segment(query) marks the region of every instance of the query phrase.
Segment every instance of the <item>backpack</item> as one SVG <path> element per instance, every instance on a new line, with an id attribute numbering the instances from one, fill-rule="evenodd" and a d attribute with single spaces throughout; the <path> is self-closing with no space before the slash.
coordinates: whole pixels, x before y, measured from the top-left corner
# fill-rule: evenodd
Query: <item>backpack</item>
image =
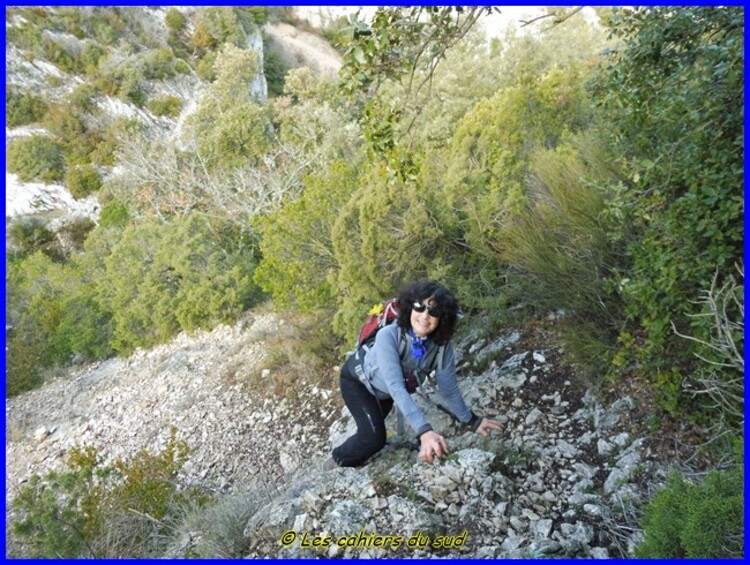
<path id="1" fill-rule="evenodd" d="M 373 342 L 378 331 L 396 320 L 398 315 L 397 299 L 392 298 L 381 304 L 374 305 L 369 311 L 358 336 L 356 346 L 358 348 L 366 344 L 368 345 Z"/>

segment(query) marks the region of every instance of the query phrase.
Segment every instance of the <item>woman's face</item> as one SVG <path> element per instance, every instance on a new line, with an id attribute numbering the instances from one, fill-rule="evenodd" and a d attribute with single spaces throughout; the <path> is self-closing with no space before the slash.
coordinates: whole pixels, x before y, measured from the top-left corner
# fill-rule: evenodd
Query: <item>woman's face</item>
<path id="1" fill-rule="evenodd" d="M 439 316 L 434 316 L 430 314 L 431 309 L 435 315 L 435 308 L 437 304 L 434 299 L 431 297 L 416 303 L 412 307 L 411 315 L 410 319 L 412 327 L 416 336 L 420 338 L 425 337 L 434 331 L 438 327 L 439 321 Z M 423 311 L 418 313 L 418 309 Z"/>

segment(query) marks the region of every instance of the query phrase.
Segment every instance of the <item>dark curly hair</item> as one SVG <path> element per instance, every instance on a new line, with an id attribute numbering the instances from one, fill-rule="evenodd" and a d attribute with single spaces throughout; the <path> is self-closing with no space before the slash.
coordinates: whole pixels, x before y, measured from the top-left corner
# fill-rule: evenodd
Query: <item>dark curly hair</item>
<path id="1" fill-rule="evenodd" d="M 411 328 L 411 321 L 412 305 L 416 302 L 421 302 L 431 297 L 440 310 L 439 324 L 431 336 L 438 345 L 442 345 L 448 342 L 455 331 L 458 319 L 459 305 L 456 299 L 451 292 L 438 283 L 430 280 L 419 280 L 408 284 L 400 291 L 397 302 L 399 311 L 397 323 L 403 329 L 407 330 Z"/>

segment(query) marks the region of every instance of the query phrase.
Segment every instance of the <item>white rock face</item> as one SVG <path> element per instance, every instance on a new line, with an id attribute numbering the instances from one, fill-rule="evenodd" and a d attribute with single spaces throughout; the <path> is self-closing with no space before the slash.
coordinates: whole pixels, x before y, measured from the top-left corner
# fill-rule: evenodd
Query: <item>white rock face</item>
<path id="1" fill-rule="evenodd" d="M 99 206 L 96 196 L 92 195 L 77 201 L 63 185 L 36 183 L 26 183 L 19 180 L 17 175 L 6 172 L 6 182 L 5 205 L 6 219 L 26 215 L 50 214 L 58 219 L 85 217 L 95 220 L 98 216 Z"/>

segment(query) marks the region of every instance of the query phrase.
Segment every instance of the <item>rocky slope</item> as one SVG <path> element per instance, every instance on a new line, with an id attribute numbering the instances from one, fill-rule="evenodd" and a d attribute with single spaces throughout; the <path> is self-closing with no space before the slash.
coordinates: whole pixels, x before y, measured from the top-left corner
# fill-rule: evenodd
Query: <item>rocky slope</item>
<path id="1" fill-rule="evenodd" d="M 418 461 L 417 452 L 392 437 L 391 444 L 362 469 L 319 470 L 327 452 L 354 428 L 341 402 L 331 367 L 330 389 L 301 383 L 284 398 L 259 396 L 256 380 L 274 378 L 261 368 L 271 338 L 290 330 L 289 323 L 271 314 L 255 314 L 234 325 L 177 337 L 170 343 L 132 356 L 75 368 L 41 388 L 6 402 L 6 500 L 31 474 L 62 467 L 66 450 L 75 444 L 93 444 L 111 458 L 135 454 L 140 449 L 158 450 L 165 445 L 172 425 L 193 450 L 184 470 L 184 481 L 224 493 L 254 493 L 263 502 L 244 527 L 250 557 L 385 556 L 531 557 L 540 555 L 610 557 L 625 555 L 639 536 L 631 513 L 664 474 L 651 456 L 645 438 L 636 437 L 627 429 L 635 402 L 626 397 L 609 406 L 601 406 L 560 363 L 560 353 L 527 330 L 488 341 L 469 335 L 457 347 L 461 360 L 461 387 L 473 408 L 506 424 L 503 432 L 487 440 L 464 430 L 431 402 L 419 397 L 431 423 L 447 437 L 453 455 L 432 466 Z M 182 555 L 201 540 L 199 535 L 175 547 L 175 556 Z"/>
<path id="2" fill-rule="evenodd" d="M 663 468 L 652 459 L 646 438 L 636 437 L 627 430 L 635 403 L 629 396 L 603 407 L 560 364 L 560 352 L 531 341 L 517 331 L 487 343 L 469 335 L 460 345 L 464 395 L 477 410 L 506 424 L 503 433 L 486 440 L 461 428 L 431 402 L 419 399 L 434 426 L 445 434 L 454 453 L 434 466 L 417 461 L 417 452 L 395 441 L 363 468 L 314 473 L 292 482 L 291 489 L 259 510 L 244 529 L 253 546 L 252 556 L 402 557 L 453 556 L 488 558 L 541 557 L 624 557 L 641 538 L 633 514 L 664 475 Z M 354 427 L 346 415 L 332 426 L 332 445 L 340 442 Z"/>

